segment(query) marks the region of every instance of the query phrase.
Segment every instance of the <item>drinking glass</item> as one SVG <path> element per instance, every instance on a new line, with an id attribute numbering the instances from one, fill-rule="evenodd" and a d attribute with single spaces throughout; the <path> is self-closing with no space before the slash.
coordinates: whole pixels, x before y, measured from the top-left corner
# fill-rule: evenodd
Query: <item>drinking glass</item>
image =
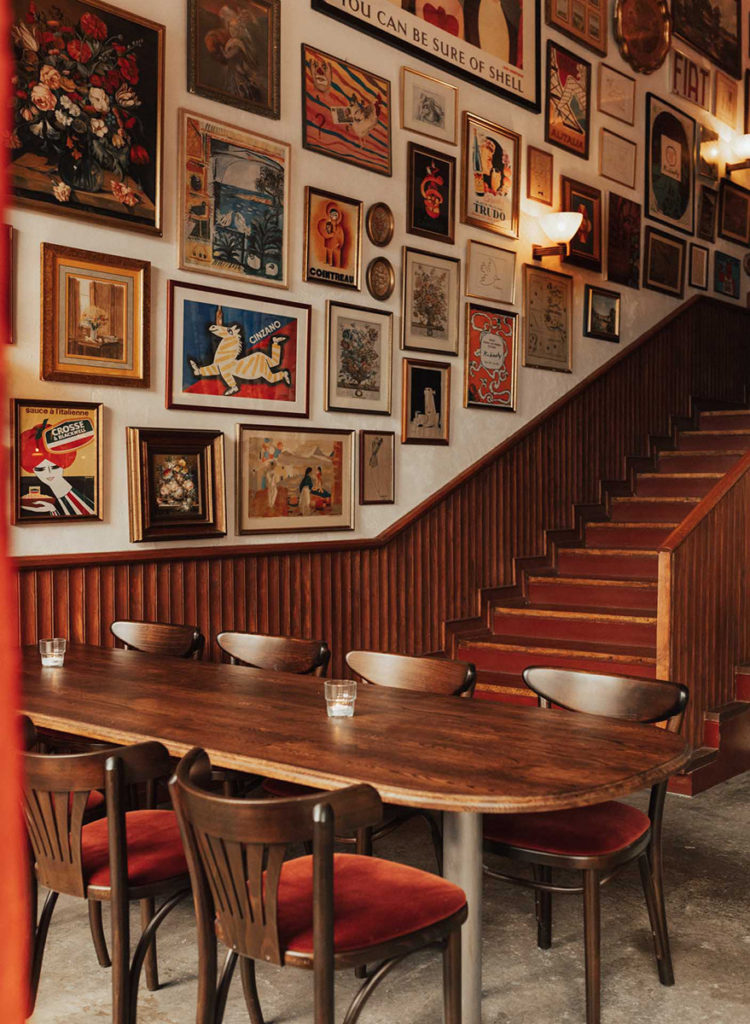
<path id="1" fill-rule="evenodd" d="M 353 717 L 357 688 L 356 682 L 352 680 L 326 680 L 324 684 L 327 713 L 328 717 Z"/>
<path id="2" fill-rule="evenodd" d="M 39 640 L 39 647 L 41 658 L 42 667 L 59 667 L 63 666 L 66 647 L 66 638 L 47 638 Z"/>

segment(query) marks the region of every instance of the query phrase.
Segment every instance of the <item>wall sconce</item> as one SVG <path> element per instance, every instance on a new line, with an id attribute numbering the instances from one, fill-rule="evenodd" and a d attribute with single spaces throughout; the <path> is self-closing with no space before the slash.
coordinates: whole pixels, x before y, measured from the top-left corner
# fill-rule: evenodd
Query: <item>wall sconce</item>
<path id="1" fill-rule="evenodd" d="M 568 253 L 568 244 L 581 226 L 583 215 L 579 212 L 556 212 L 542 215 L 538 219 L 543 231 L 554 244 L 550 246 L 532 245 L 532 255 L 534 260 L 540 260 L 545 257 L 557 255 L 564 258 Z"/>
<path id="2" fill-rule="evenodd" d="M 742 158 L 736 162 L 726 162 L 726 174 L 730 177 L 733 171 L 750 169 L 750 134 L 738 136 L 733 140 L 732 148 L 736 156 Z"/>

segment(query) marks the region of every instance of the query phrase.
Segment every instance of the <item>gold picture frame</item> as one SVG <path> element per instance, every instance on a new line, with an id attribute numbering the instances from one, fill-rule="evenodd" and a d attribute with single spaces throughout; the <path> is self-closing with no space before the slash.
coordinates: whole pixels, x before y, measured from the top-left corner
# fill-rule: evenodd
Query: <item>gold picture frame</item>
<path id="1" fill-rule="evenodd" d="M 457 141 L 458 119 L 458 89 L 452 85 L 415 69 L 401 66 L 401 126 L 404 130 L 434 138 L 449 145 L 455 145 Z"/>
<path id="2" fill-rule="evenodd" d="M 449 445 L 450 411 L 450 389 L 451 365 L 448 363 L 406 358 L 402 362 L 402 431 L 401 440 L 402 444 Z"/>
<path id="3" fill-rule="evenodd" d="M 523 366 L 568 373 L 572 372 L 573 302 L 573 276 L 547 270 L 535 265 L 525 264 L 523 270 L 524 319 Z"/>
<path id="4" fill-rule="evenodd" d="M 305 190 L 305 208 L 303 258 L 303 281 L 361 291 L 362 262 L 362 233 L 363 205 L 361 201 L 331 192 L 307 186 Z"/>
<path id="5" fill-rule="evenodd" d="M 461 158 L 462 178 L 461 222 L 512 238 L 518 238 L 521 158 L 521 136 L 492 122 L 465 111 L 463 117 Z M 509 177 L 511 184 L 505 185 Z"/>
<path id="6" fill-rule="evenodd" d="M 393 314 L 386 310 L 356 306 L 328 299 L 326 306 L 325 365 L 325 390 L 324 407 L 326 411 L 353 412 L 359 414 L 391 415 L 392 354 L 393 350 Z"/>

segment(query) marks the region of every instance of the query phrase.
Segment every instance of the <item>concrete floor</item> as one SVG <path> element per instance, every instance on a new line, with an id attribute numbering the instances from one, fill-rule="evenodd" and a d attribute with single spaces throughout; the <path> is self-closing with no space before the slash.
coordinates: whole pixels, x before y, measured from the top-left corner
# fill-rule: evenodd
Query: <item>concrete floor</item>
<path id="1" fill-rule="evenodd" d="M 630 869 L 604 891 L 602 903 L 602 1024 L 750 1024 L 750 773 L 746 774 L 694 799 L 668 797 L 665 824 L 665 873 L 676 986 L 664 989 L 658 981 L 637 869 Z M 557 1024 L 584 1021 L 583 962 L 581 908 L 579 897 L 557 897 L 553 913 L 553 946 L 548 952 L 536 949 L 532 898 L 529 892 L 489 881 L 484 897 L 484 1024 Z M 83 1024 L 111 1019 L 109 972 L 98 968 L 88 933 L 84 901 L 60 900 L 53 919 L 34 1018 L 35 1024 Z M 144 1024 L 190 1024 L 195 1018 L 195 945 L 191 910 L 184 905 L 161 928 L 159 964 L 164 987 L 152 994 L 141 985 L 138 1020 Z M 438 1024 L 442 1021 L 439 955 L 424 955 L 398 968 L 378 989 L 360 1018 L 362 1024 Z M 259 990 L 267 1024 L 304 1024 L 311 1021 L 311 976 L 306 972 L 259 965 Z M 415 821 L 382 845 L 378 853 L 430 869 L 434 868 L 425 828 Z M 238 975 L 232 986 L 225 1022 L 232 1024 L 248 1021 Z M 337 975 L 337 1019 L 341 1019 L 356 984 L 349 971 Z M 633 802 L 646 806 L 640 795 Z"/>

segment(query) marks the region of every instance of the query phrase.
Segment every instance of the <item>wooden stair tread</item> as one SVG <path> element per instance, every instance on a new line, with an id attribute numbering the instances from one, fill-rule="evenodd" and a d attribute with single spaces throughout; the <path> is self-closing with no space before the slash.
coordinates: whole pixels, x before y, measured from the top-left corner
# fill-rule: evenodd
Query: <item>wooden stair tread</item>
<path id="1" fill-rule="evenodd" d="M 552 571 L 548 574 L 539 573 L 527 576 L 528 583 L 542 582 L 546 583 L 552 581 L 559 582 L 566 585 L 614 586 L 618 588 L 642 589 L 657 590 L 657 584 L 654 580 L 610 577 L 588 576 L 570 576 Z"/>
<path id="2" fill-rule="evenodd" d="M 532 616 L 562 619 L 566 618 L 579 620 L 583 619 L 595 621 L 616 622 L 639 622 L 656 625 L 656 615 L 640 615 L 629 610 L 617 613 L 603 612 L 598 608 L 592 607 L 579 607 L 569 610 L 547 605 L 537 605 L 513 606 L 500 604 L 493 606 L 493 612 L 501 614 L 518 615 L 524 617 Z"/>
<path id="3" fill-rule="evenodd" d="M 639 480 L 644 479 L 664 480 L 665 479 L 705 479 L 709 478 L 719 480 L 726 474 L 721 472 L 667 472 L 663 473 L 657 472 L 641 472 L 636 475 Z"/>
<path id="4" fill-rule="evenodd" d="M 736 428 L 716 429 L 713 428 L 709 429 L 702 429 L 686 430 L 678 432 L 680 437 L 687 436 L 691 437 L 700 435 L 707 436 L 731 436 L 736 435 L 746 437 L 750 437 L 750 428 L 746 429 L 742 428 Z"/>
<path id="5" fill-rule="evenodd" d="M 613 496 L 612 501 L 619 504 L 636 503 L 646 503 L 650 504 L 659 503 L 669 504 L 684 503 L 696 504 L 700 499 L 688 496 L 648 496 L 629 495 L 625 496 Z"/>
<path id="6" fill-rule="evenodd" d="M 560 548 L 567 553 L 590 555 L 603 555 L 610 556 L 614 555 L 632 557 L 657 556 L 654 548 L 600 548 L 581 546 Z M 665 524 L 657 524 L 664 526 Z"/>
<path id="7" fill-rule="evenodd" d="M 489 634 L 485 638 L 463 642 L 459 646 L 467 646 L 538 653 L 543 656 L 547 654 L 574 655 L 584 657 L 592 655 L 602 655 L 611 660 L 636 661 L 647 664 L 656 664 L 654 647 L 632 646 L 623 643 L 611 644 L 590 641 L 554 639 L 545 644 L 542 638 L 534 638 L 531 642 L 528 638 L 509 635 Z"/>
<path id="8" fill-rule="evenodd" d="M 746 450 L 712 449 L 663 449 L 659 451 L 658 456 L 678 457 L 681 458 L 685 457 L 704 456 L 714 457 L 721 456 L 734 456 L 741 457 L 746 454 Z M 704 432 L 695 432 L 699 434 Z"/>
<path id="9" fill-rule="evenodd" d="M 596 528 L 631 529 L 640 529 L 649 528 L 660 529 L 675 528 L 681 524 L 681 521 L 676 522 L 656 521 L 633 521 L 593 520 L 586 524 L 598 527 Z"/>

